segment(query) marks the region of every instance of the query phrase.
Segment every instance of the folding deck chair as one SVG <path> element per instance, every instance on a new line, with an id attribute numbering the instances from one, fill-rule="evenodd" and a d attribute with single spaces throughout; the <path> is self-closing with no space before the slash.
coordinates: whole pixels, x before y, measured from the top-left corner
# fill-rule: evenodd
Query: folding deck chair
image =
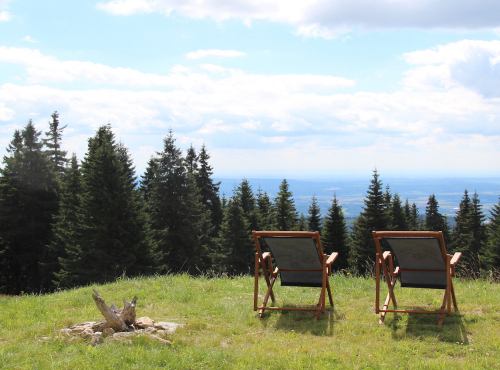
<path id="1" fill-rule="evenodd" d="M 373 231 L 373 237 L 377 248 L 376 261 L 376 314 L 381 313 L 380 324 L 382 324 L 387 312 L 424 313 L 439 314 L 438 327 L 442 326 L 445 314 L 451 315 L 451 299 L 453 299 L 454 308 L 458 311 L 452 280 L 455 273 L 455 266 L 461 256 L 462 252 L 457 252 L 452 256 L 446 253 L 446 248 L 442 232 L 416 231 Z M 399 277 L 402 287 L 441 289 L 445 290 L 443 301 L 440 310 L 433 311 L 405 309 L 407 310 L 398 309 L 394 291 L 395 283 Z M 388 286 L 388 293 L 382 310 L 379 301 L 380 291 L 380 270 L 381 266 Z M 382 252 L 381 241 L 386 240 L 391 251 Z M 398 265 L 395 269 L 393 256 L 397 261 Z M 392 300 L 394 309 L 389 309 L 389 305 Z"/>
<path id="2" fill-rule="evenodd" d="M 255 259 L 254 311 L 259 310 L 259 318 L 261 318 L 265 310 L 292 310 L 315 311 L 314 319 L 318 318 L 320 312 L 325 313 L 326 309 L 325 298 L 327 290 L 331 306 L 333 301 L 328 278 L 331 274 L 331 265 L 337 257 L 339 253 L 333 253 L 329 256 L 323 253 L 318 232 L 269 231 L 254 231 L 252 232 L 257 251 Z M 279 274 L 282 286 L 321 287 L 319 300 L 315 308 L 291 307 L 267 307 L 269 297 L 275 302 L 273 287 Z M 262 269 L 268 288 L 261 306 L 258 305 L 258 295 L 259 267 Z M 262 252 L 262 246 L 267 246 L 271 252 Z M 273 270 L 273 257 L 276 266 Z"/>

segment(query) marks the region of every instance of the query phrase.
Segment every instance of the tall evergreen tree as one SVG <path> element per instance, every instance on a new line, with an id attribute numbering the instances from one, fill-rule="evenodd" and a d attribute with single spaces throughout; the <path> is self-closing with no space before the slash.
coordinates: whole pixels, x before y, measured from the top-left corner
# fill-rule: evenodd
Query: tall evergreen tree
<path id="1" fill-rule="evenodd" d="M 53 170 L 56 174 L 60 175 L 64 173 L 66 165 L 68 164 L 69 160 L 66 158 L 67 152 L 61 149 L 62 135 L 63 130 L 68 126 L 60 127 L 59 115 L 56 110 L 51 116 L 53 121 L 49 122 L 49 131 L 44 134 L 48 137 L 46 139 L 42 139 L 44 145 L 48 148 L 46 151 L 52 165 Z"/>
<path id="2" fill-rule="evenodd" d="M 51 237 L 52 215 L 57 211 L 57 199 L 55 191 L 55 180 L 47 157 L 43 152 L 43 144 L 39 139 L 41 132 L 37 131 L 31 119 L 22 131 L 15 130 L 13 139 L 7 148 L 7 154 L 3 159 L 4 167 L 1 171 L 0 182 L 0 291 L 9 294 L 18 294 L 22 291 L 33 293 L 45 292 L 52 288 L 51 282 L 46 280 L 41 269 L 42 264 L 47 260 L 47 246 Z"/>
<path id="3" fill-rule="evenodd" d="M 258 230 L 272 230 L 274 223 L 274 208 L 270 198 L 267 192 L 262 192 L 262 189 L 259 187 L 257 195 L 257 207 L 259 219 L 258 223 L 259 227 Z"/>
<path id="4" fill-rule="evenodd" d="M 300 217 L 299 217 L 296 229 L 298 231 L 308 231 L 308 224 L 306 216 L 302 213 L 300 213 Z"/>
<path id="5" fill-rule="evenodd" d="M 398 231 L 404 231 L 409 229 L 408 224 L 408 220 L 405 214 L 405 208 L 402 207 L 401 200 L 398 194 L 394 193 L 391 203 L 389 215 L 390 217 L 391 230 Z"/>
<path id="6" fill-rule="evenodd" d="M 308 210 L 309 212 L 307 220 L 308 222 L 308 230 L 321 232 L 322 228 L 322 222 L 321 211 L 316 198 L 315 195 L 312 196 L 310 206 Z"/>
<path id="7" fill-rule="evenodd" d="M 196 152 L 196 151 L 192 145 L 191 144 L 187 151 L 186 160 L 186 166 L 187 172 L 193 174 L 197 171 L 198 167 L 198 156 Z"/>
<path id="8" fill-rule="evenodd" d="M 154 272 L 155 259 L 154 257 L 155 249 L 147 232 L 146 218 L 141 207 L 141 201 L 138 193 L 135 189 L 135 172 L 126 148 L 116 143 L 110 125 L 99 127 L 95 136 L 89 139 L 88 150 L 81 167 L 81 192 L 76 214 L 78 223 L 74 244 L 67 244 L 67 258 L 60 258 L 62 269 L 57 276 L 62 286 L 73 286 L 97 282 L 101 283 L 112 280 L 124 274 L 131 276 Z"/>
<path id="9" fill-rule="evenodd" d="M 295 204 L 292 193 L 289 188 L 289 184 L 285 178 L 280 185 L 278 193 L 274 201 L 275 217 L 275 223 L 276 221 L 275 229 L 281 231 L 292 231 L 298 229 L 298 213 L 296 210 Z"/>
<path id="10" fill-rule="evenodd" d="M 189 176 L 181 151 L 176 145 L 172 130 L 170 130 L 168 135 L 164 140 L 164 147 L 162 152 L 157 152 L 157 156 L 151 159 L 141 182 L 141 189 L 147 205 L 146 208 L 151 220 L 151 227 L 154 238 L 164 256 L 162 265 L 174 272 L 184 271 L 195 273 L 206 263 L 207 259 L 210 239 L 208 234 L 212 232 L 206 225 L 209 218 L 208 210 L 203 204 L 193 176 Z"/>
<path id="11" fill-rule="evenodd" d="M 220 232 L 218 255 L 214 259 L 219 271 L 234 274 L 248 273 L 253 265 L 254 261 L 255 247 L 250 233 L 248 232 L 249 228 L 249 223 L 243 212 L 241 205 L 241 201 L 240 197 L 234 195 L 228 199 L 226 207 L 224 209 L 224 216 Z"/>
<path id="12" fill-rule="evenodd" d="M 500 269 L 500 199 L 499 202 L 493 206 L 493 207 L 490 211 L 490 221 L 487 225 L 487 233 L 488 237 L 486 246 L 485 246 L 483 255 L 481 260 L 489 270 L 496 269 L 496 270 Z"/>
<path id="13" fill-rule="evenodd" d="M 74 248 L 77 244 L 77 237 L 78 221 L 77 214 L 80 204 L 79 198 L 81 194 L 81 173 L 76 155 L 77 154 L 73 154 L 69 166 L 66 170 L 65 174 L 62 178 L 59 191 L 59 205 L 58 212 L 54 217 L 53 234 L 53 238 L 48 251 L 50 256 L 49 260 L 51 264 L 46 267 L 49 272 L 47 278 L 55 279 L 60 286 L 57 276 L 60 272 L 61 268 L 60 260 L 68 260 L 67 245 Z"/>
<path id="14" fill-rule="evenodd" d="M 219 195 L 219 190 L 220 182 L 214 182 L 212 178 L 213 173 L 212 168 L 208 162 L 210 158 L 205 146 L 203 144 L 201 150 L 197 158 L 198 164 L 194 169 L 197 169 L 195 179 L 196 177 L 196 186 L 198 187 L 202 202 L 210 213 L 211 222 L 213 226 L 213 236 L 217 236 L 219 232 L 222 221 L 223 215 L 221 201 Z"/>
<path id="15" fill-rule="evenodd" d="M 442 231 L 444 239 L 446 244 L 450 244 L 450 237 L 449 226 L 446 217 L 439 212 L 439 206 L 434 194 L 431 194 L 426 207 L 425 228 L 428 231 Z"/>
<path id="16" fill-rule="evenodd" d="M 345 219 L 343 214 L 342 207 L 338 202 L 335 194 L 331 206 L 328 210 L 323 226 L 321 239 L 324 253 L 329 254 L 337 251 L 339 254 L 333 266 L 333 268 L 340 270 L 345 270 L 348 268 L 349 246 L 349 237 Z"/>
<path id="17" fill-rule="evenodd" d="M 249 224 L 249 233 L 253 230 L 258 230 L 259 227 L 258 222 L 258 211 L 256 207 L 256 200 L 253 193 L 251 186 L 247 179 L 243 179 L 236 189 L 234 193 L 239 199 L 239 203 L 241 207 L 243 212 L 243 216 L 248 220 Z"/>
<path id="18" fill-rule="evenodd" d="M 350 246 L 349 264 L 356 272 L 365 273 L 367 264 L 371 264 L 374 260 L 375 252 L 375 247 L 372 236 L 372 231 L 388 230 L 389 226 L 387 207 L 387 200 L 382 191 L 382 183 L 380 179 L 377 170 L 375 170 L 364 203 L 363 210 L 356 220 L 353 230 Z"/>

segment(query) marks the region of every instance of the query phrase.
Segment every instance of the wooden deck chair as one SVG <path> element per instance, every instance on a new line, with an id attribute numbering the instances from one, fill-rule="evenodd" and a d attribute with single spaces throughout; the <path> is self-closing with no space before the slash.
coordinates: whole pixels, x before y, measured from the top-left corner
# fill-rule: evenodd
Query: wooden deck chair
<path id="1" fill-rule="evenodd" d="M 318 232 L 268 231 L 253 231 L 253 236 L 257 251 L 255 255 L 254 311 L 259 310 L 259 319 L 263 314 L 264 310 L 294 310 L 315 311 L 314 319 L 318 318 L 320 312 L 325 313 L 326 308 L 325 301 L 326 292 L 328 292 L 330 303 L 333 307 L 333 301 L 328 278 L 331 274 L 331 265 L 337 257 L 339 253 L 333 253 L 329 256 L 323 253 Z M 267 307 L 269 298 L 275 303 L 273 287 L 279 274 L 282 286 L 320 287 L 321 291 L 318 303 L 315 308 L 289 307 Z M 262 305 L 258 306 L 258 294 L 259 268 L 261 268 L 268 288 L 263 300 Z M 267 246 L 271 252 L 262 253 L 262 246 Z M 276 266 L 273 268 L 272 257 Z"/>
<path id="2" fill-rule="evenodd" d="M 377 248 L 376 261 L 376 314 L 381 313 L 380 322 L 382 324 L 387 312 L 426 313 L 439 314 L 438 326 L 442 326 L 445 313 L 451 316 L 451 298 L 455 309 L 458 310 L 452 281 L 455 271 L 455 266 L 461 256 L 460 251 L 452 256 L 446 253 L 446 248 L 442 232 L 414 231 L 373 231 L 373 237 Z M 402 287 L 441 289 L 445 290 L 443 301 L 440 309 L 435 311 L 417 310 L 398 310 L 394 291 L 395 283 L 399 277 Z M 388 287 L 388 294 L 382 310 L 379 303 L 380 289 L 380 268 L 382 268 Z M 387 241 L 391 251 L 382 252 L 381 240 Z M 397 260 L 398 266 L 394 268 L 393 256 Z M 392 300 L 394 309 L 389 309 L 389 305 Z"/>

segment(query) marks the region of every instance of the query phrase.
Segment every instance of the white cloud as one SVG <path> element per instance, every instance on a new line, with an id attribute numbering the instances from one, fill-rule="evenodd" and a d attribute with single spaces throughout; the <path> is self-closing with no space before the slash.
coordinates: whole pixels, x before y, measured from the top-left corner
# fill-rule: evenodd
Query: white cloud
<path id="1" fill-rule="evenodd" d="M 296 27 L 296 34 L 311 37 L 332 38 L 355 29 L 365 30 L 403 28 L 468 30 L 491 29 L 500 27 L 500 2 L 493 0 L 461 1 L 447 0 L 428 0 L 424 1 L 404 0 L 383 0 L 377 1 L 355 0 L 332 0 L 328 1 L 308 0 L 298 1 L 276 0 L 151 0 L 114 0 L 99 4 L 98 8 L 114 15 L 131 15 L 137 13 L 159 12 L 168 16 L 174 11 L 192 19 L 211 18 L 218 21 L 234 18 L 239 19 L 249 26 L 253 20 L 265 20 L 290 24 Z"/>
<path id="2" fill-rule="evenodd" d="M 198 50 L 195 52 L 190 52 L 185 56 L 189 59 L 199 59 L 204 58 L 209 56 L 222 57 L 235 57 L 244 56 L 247 54 L 246 53 L 233 50 L 227 50 L 212 49 L 208 50 Z"/>
<path id="3" fill-rule="evenodd" d="M 6 22 L 10 21 L 12 17 L 10 13 L 7 11 L 0 11 L 0 22 Z"/>
<path id="4" fill-rule="evenodd" d="M 500 96 L 500 41 L 463 40 L 458 42 L 439 46 L 437 48 L 412 52 L 404 55 L 406 61 L 417 66 L 407 72 L 404 82 L 405 87 L 423 89 L 439 89 L 465 88 L 486 96 Z"/>
<path id="5" fill-rule="evenodd" d="M 38 43 L 38 41 L 34 39 L 29 35 L 26 35 L 26 36 L 21 39 L 21 40 L 26 41 L 32 43 Z"/>

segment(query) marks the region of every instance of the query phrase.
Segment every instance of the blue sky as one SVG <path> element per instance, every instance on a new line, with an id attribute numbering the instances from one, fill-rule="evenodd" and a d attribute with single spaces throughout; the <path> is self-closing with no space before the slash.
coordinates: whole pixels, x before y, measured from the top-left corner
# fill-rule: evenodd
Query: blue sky
<path id="1" fill-rule="evenodd" d="M 401 174 L 471 176 L 499 176 L 500 165 L 500 1 L 329 0 L 294 1 L 274 0 L 90 0 L 70 1 L 0 0 L 0 150 L 5 149 L 16 128 L 22 128 L 31 118 L 38 128 L 46 132 L 52 111 L 58 111 L 64 131 L 64 148 L 83 159 L 89 138 L 100 125 L 110 123 L 118 139 L 128 146 L 140 175 L 148 159 L 158 151 L 169 128 L 173 129 L 180 148 L 207 146 L 216 176 L 283 176 L 292 178 L 301 174 L 331 176 L 355 172 L 370 175 L 375 167 L 382 175 Z"/>

